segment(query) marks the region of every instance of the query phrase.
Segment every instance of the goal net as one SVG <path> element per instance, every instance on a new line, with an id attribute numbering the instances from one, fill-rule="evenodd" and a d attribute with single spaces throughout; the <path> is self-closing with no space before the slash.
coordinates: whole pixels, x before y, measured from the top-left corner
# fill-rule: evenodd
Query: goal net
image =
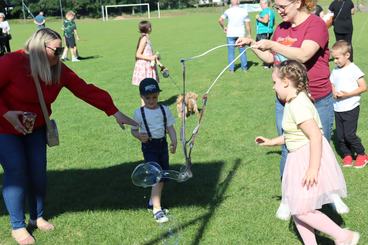
<path id="1" fill-rule="evenodd" d="M 112 15 L 117 16 L 122 16 L 124 15 L 129 16 L 133 16 L 137 13 L 143 14 L 143 15 L 147 14 L 147 18 L 150 19 L 151 17 L 150 9 L 150 5 L 147 3 L 144 3 L 140 4 L 128 4 L 112 5 L 108 5 L 104 6 L 103 17 L 103 21 L 108 21 L 110 16 L 110 19 Z"/>

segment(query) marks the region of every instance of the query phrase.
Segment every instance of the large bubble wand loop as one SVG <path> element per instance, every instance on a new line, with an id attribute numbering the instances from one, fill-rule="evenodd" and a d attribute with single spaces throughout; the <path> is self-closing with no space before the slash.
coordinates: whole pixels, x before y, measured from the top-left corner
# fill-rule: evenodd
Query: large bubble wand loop
<path id="1" fill-rule="evenodd" d="M 198 135 L 201 124 L 207 103 L 208 95 L 211 90 L 216 83 L 226 70 L 237 60 L 251 47 L 248 47 L 242 51 L 234 60 L 223 69 L 212 83 L 202 98 L 202 108 L 197 124 L 188 140 L 186 140 L 186 123 L 185 106 L 186 108 L 185 100 L 182 101 L 182 121 L 180 137 L 181 142 L 185 159 L 185 166 L 181 168 L 180 173 L 181 173 L 189 178 L 193 176 L 191 169 L 192 165 L 191 158 L 192 149 L 193 149 L 196 137 Z M 185 61 L 191 61 L 198 58 L 202 57 L 215 50 L 222 47 L 231 46 L 237 46 L 234 44 L 225 44 L 223 45 L 217 46 L 199 55 L 188 58 L 183 58 L 179 61 L 182 63 L 183 85 L 183 92 L 182 94 L 185 99 L 186 89 L 186 70 Z"/>
<path id="2" fill-rule="evenodd" d="M 217 49 L 224 47 L 232 46 L 236 46 L 236 44 L 222 44 L 224 45 L 220 45 L 210 49 L 199 55 L 187 58 L 183 58 L 179 61 L 182 63 L 186 62 L 187 61 L 192 61 L 192 60 L 200 58 L 216 50 Z"/>

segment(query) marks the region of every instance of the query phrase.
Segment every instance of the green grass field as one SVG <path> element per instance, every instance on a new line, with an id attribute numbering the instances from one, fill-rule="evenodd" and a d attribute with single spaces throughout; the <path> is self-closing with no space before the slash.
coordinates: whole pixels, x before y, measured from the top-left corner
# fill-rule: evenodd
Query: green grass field
<path id="1" fill-rule="evenodd" d="M 178 240 L 180 244 L 256 244 L 288 244 L 301 244 L 291 223 L 276 219 L 275 214 L 279 204 L 280 191 L 279 168 L 280 148 L 260 148 L 253 143 L 256 135 L 275 136 L 274 115 L 274 93 L 272 89 L 271 70 L 264 70 L 261 63 L 252 53 L 248 52 L 251 67 L 248 73 L 224 74 L 209 96 L 206 114 L 192 154 L 194 178 L 184 183 L 169 182 L 164 191 L 163 206 L 169 208 L 172 220 L 163 226 L 157 225 L 145 207 L 150 194 L 149 190 L 132 186 L 130 175 L 136 165 L 142 161 L 139 142 L 130 135 L 130 130 L 122 131 L 113 119 L 76 98 L 65 88 L 53 106 L 53 118 L 57 119 L 61 141 L 61 146 L 48 149 L 48 191 L 45 216 L 55 224 L 56 230 L 48 234 L 38 231 L 34 233 L 38 244 L 120 244 L 135 245 L 174 244 L 171 240 Z M 85 80 L 109 91 L 119 108 L 130 116 L 140 103 L 137 87 L 131 85 L 135 49 L 138 36 L 137 27 L 138 19 L 120 21 L 78 20 L 77 25 L 81 39 L 78 45 L 80 55 L 91 58 L 77 63 L 66 63 Z M 225 43 L 225 38 L 217 23 L 222 8 L 205 11 L 173 11 L 159 19 L 152 19 L 153 29 L 151 38 L 155 49 L 160 51 L 163 63 L 169 68 L 175 84 L 167 79 L 161 79 L 161 100 L 171 102 L 181 91 L 181 71 L 180 58 L 196 55 L 212 47 Z M 368 174 L 366 169 L 343 169 L 349 192 L 346 202 L 351 209 L 350 213 L 341 217 L 334 216 L 342 225 L 362 232 L 361 244 L 368 244 L 367 182 Z M 187 63 L 187 89 L 202 95 L 226 64 L 227 50 L 223 48 L 201 59 Z M 358 13 L 354 18 L 354 52 L 355 62 L 364 72 L 368 71 L 367 44 L 366 14 Z M 34 24 L 11 21 L 13 50 L 20 48 L 34 30 Z M 14 244 L 10 234 L 9 218 L 2 200 L 0 206 L 0 244 Z M 363 94 L 359 130 L 364 145 L 368 146 L 367 120 L 368 116 L 368 96 Z M 177 170 L 184 161 L 180 146 L 177 153 L 171 156 L 171 167 Z M 61 32 L 61 22 L 46 23 L 50 27 Z M 188 118 L 189 133 L 195 124 L 195 116 Z M 333 244 L 332 240 L 322 236 L 319 244 Z M 173 102 L 170 107 L 176 116 L 176 106 Z M 180 123 L 177 119 L 176 128 L 179 133 Z M 330 45 L 335 41 L 332 33 Z"/>

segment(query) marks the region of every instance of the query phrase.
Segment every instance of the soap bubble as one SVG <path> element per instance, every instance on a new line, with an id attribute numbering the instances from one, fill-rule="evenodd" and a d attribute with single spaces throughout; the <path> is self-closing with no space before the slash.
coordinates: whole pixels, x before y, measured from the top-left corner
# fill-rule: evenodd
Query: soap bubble
<path id="1" fill-rule="evenodd" d="M 160 180 L 164 178 L 168 178 L 174 180 L 178 182 L 184 182 L 193 176 L 191 172 L 188 168 L 181 168 L 180 172 L 173 170 L 163 170 L 159 164 L 155 162 L 148 162 L 146 163 L 142 163 L 137 166 L 134 170 L 131 176 L 133 184 L 140 187 L 144 187 L 144 188 L 153 186 L 160 182 Z"/>

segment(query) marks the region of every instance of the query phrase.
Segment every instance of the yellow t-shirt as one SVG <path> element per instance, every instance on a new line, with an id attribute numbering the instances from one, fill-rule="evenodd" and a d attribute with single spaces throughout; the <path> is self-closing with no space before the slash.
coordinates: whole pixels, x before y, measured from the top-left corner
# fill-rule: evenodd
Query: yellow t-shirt
<path id="1" fill-rule="evenodd" d="M 284 112 L 283 117 L 282 127 L 284 131 L 284 137 L 285 141 L 288 151 L 294 151 L 306 144 L 310 141 L 298 126 L 300 124 L 308 120 L 313 119 L 316 121 L 318 126 L 323 134 L 321 122 L 317 111 L 315 107 L 305 92 L 300 92 L 292 101 L 285 104 Z"/>

